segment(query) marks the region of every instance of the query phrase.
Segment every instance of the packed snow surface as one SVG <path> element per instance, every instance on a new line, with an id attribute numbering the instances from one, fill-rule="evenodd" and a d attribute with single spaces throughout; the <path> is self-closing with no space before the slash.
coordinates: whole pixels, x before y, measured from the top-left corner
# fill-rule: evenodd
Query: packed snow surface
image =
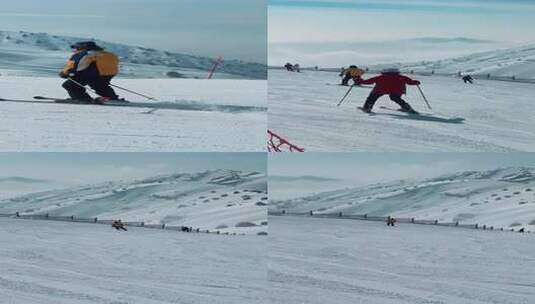
<path id="1" fill-rule="evenodd" d="M 535 151 L 535 126 L 532 118 L 535 116 L 535 108 L 533 104 L 533 84 L 485 80 L 476 80 L 474 85 L 464 84 L 458 77 L 428 76 L 412 76 L 422 82 L 421 86 L 433 109 L 427 109 L 420 94 L 415 86 L 408 86 L 408 94 L 403 98 L 423 115 L 418 116 L 410 115 L 393 110 L 380 108 L 384 106 L 396 109 L 397 105 L 386 96 L 378 100 L 374 109 L 375 115 L 369 115 L 358 110 L 356 106 L 362 106 L 371 89 L 356 86 L 342 106 L 336 106 L 349 87 L 335 85 L 341 81 L 337 73 L 307 71 L 295 73 L 278 70 L 269 70 L 269 99 L 268 122 L 269 128 L 298 146 L 304 147 L 306 151 L 428 151 L 446 152 L 451 151 L 497 151 L 501 152 L 520 151 Z M 364 79 L 375 75 L 366 74 Z"/>
<path id="2" fill-rule="evenodd" d="M 535 302 L 535 261 L 533 254 L 535 247 L 532 234 L 527 234 L 404 224 L 391 228 L 380 222 L 286 217 L 270 217 L 269 256 L 269 283 L 271 303 L 296 303 L 319 304 L 329 303 L 348 304 L 358 303 L 375 304 L 484 304 L 528 304 Z"/>
<path id="3" fill-rule="evenodd" d="M 288 200 L 272 201 L 271 205 L 274 210 L 279 209 L 296 212 L 335 213 L 342 212 L 347 215 L 352 214 L 366 214 L 380 216 L 393 215 L 397 217 L 404 217 L 428 220 L 438 220 L 442 222 L 457 222 L 467 224 L 482 224 L 499 228 L 518 230 L 523 227 L 527 230 L 535 231 L 535 168 L 506 168 L 487 171 L 470 171 L 421 180 L 405 180 L 326 192 Z M 272 192 L 276 192 L 276 188 L 272 188 Z"/>
<path id="4" fill-rule="evenodd" d="M 23 220 L 0 218 L 0 268 L 0 296 L 2 303 L 41 304 L 92 304 L 96 303 L 133 304 L 147 304 L 266 303 L 266 245 L 264 237 L 212 235 L 130 227 L 128 232 L 119 232 L 106 225 L 44 221 Z"/>
<path id="5" fill-rule="evenodd" d="M 0 145 L 3 151 L 52 151 L 56 152 L 73 151 L 103 152 L 118 151 L 163 151 L 174 152 L 193 151 L 197 152 L 208 151 L 265 151 L 266 107 L 267 82 L 263 80 L 225 80 L 171 79 L 116 79 L 113 84 L 155 97 L 160 101 L 187 106 L 192 103 L 202 109 L 195 111 L 189 110 L 161 109 L 154 111 L 141 108 L 109 107 L 94 105 L 46 104 L 32 103 L 17 103 L 0 101 Z M 30 100 L 36 95 L 65 98 L 67 93 L 61 86 L 63 80 L 59 78 L 21 77 L 0 76 L 0 98 Z M 144 98 L 117 89 L 119 95 L 131 101 L 148 102 Z M 230 111 L 241 108 L 244 110 L 237 112 Z"/>
<path id="6" fill-rule="evenodd" d="M 73 216 L 86 218 L 113 219 L 121 219 L 125 221 L 142 221 L 148 224 L 166 224 L 170 226 L 188 226 L 205 230 L 254 234 L 260 232 L 267 232 L 267 183 L 265 174 L 254 172 L 246 172 L 222 170 L 216 170 L 196 173 L 188 173 L 151 177 L 138 180 L 117 181 L 86 185 L 66 189 L 52 190 L 16 196 L 0 200 L 0 213 L 11 214 L 18 212 L 22 215 L 28 215 Z"/>

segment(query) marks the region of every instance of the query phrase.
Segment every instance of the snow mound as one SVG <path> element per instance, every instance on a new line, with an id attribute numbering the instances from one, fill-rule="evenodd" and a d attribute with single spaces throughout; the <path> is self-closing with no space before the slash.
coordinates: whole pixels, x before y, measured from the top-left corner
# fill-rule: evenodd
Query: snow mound
<path id="1" fill-rule="evenodd" d="M 512 227 L 519 228 L 524 227 L 528 230 L 533 230 L 535 222 L 535 168 L 519 167 L 513 167 L 486 171 L 470 171 L 440 176 L 432 179 L 409 181 L 399 181 L 356 188 L 331 191 L 288 200 L 271 201 L 271 208 L 275 210 L 284 209 L 293 212 L 335 213 L 342 212 L 347 215 L 354 214 L 366 214 L 380 216 L 392 215 L 402 217 L 413 217 L 418 219 L 437 220 L 441 222 L 453 222 L 457 221 L 468 224 L 482 224 L 490 226 L 507 228 Z"/>
<path id="2" fill-rule="evenodd" d="M 0 69 L 5 70 L 2 74 L 29 75 L 43 75 L 56 76 L 58 72 L 63 66 L 70 53 L 70 45 L 78 41 L 93 40 L 102 47 L 119 55 L 122 64 L 120 76 L 125 77 L 145 78 L 149 77 L 160 78 L 206 78 L 214 63 L 214 58 L 203 57 L 181 54 L 137 46 L 133 46 L 86 38 L 51 35 L 47 33 L 36 33 L 21 31 L 0 31 Z M 219 69 L 220 74 L 215 75 L 219 78 L 267 79 L 267 68 L 264 64 L 246 62 L 238 60 L 225 60 L 223 64 Z"/>
<path id="3" fill-rule="evenodd" d="M 228 170 L 215 170 L 195 173 L 186 173 L 152 177 L 133 181 L 116 181 L 59 190 L 53 190 L 22 195 L 0 200 L 0 213 L 11 213 L 20 212 L 21 215 L 46 214 L 57 216 L 76 216 L 90 218 L 97 217 L 101 219 L 120 219 L 128 221 L 142 221 L 148 224 L 167 224 L 175 226 L 182 225 L 211 230 L 223 224 L 229 228 L 219 230 L 223 232 L 256 233 L 266 230 L 266 204 L 258 204 L 267 198 L 267 184 L 265 175 L 258 172 L 244 172 Z M 252 223 L 248 226 L 237 225 L 242 222 Z"/>
<path id="4" fill-rule="evenodd" d="M 449 73 L 454 74 L 460 72 L 471 74 L 476 74 L 508 77 L 515 76 L 516 78 L 531 79 L 535 79 L 535 44 L 518 47 L 482 52 L 469 55 L 433 61 L 424 61 L 408 63 L 393 64 L 405 70 L 413 70 L 416 72 L 429 72 L 434 71 L 440 73 Z M 386 65 L 376 65 L 372 68 L 381 68 Z M 387 65 L 392 67 L 392 64 Z"/>

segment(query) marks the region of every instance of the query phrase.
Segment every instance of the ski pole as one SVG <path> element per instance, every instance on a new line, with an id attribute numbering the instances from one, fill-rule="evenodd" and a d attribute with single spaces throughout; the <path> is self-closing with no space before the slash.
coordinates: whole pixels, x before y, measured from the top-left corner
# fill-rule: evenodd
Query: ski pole
<path id="1" fill-rule="evenodd" d="M 76 81 L 69 77 L 67 79 L 71 81 L 80 87 L 88 90 L 93 93 L 97 95 L 99 95 L 96 91 L 90 88 L 88 88 L 84 85 Z"/>
<path id="2" fill-rule="evenodd" d="M 352 85 L 343 97 L 339 102 L 337 105 L 338 106 L 340 106 L 349 94 L 353 88 L 355 86 L 353 85 Z"/>
<path id="3" fill-rule="evenodd" d="M 140 96 L 147 98 L 147 99 L 156 101 L 157 100 L 156 98 L 141 94 L 131 90 L 112 84 L 109 85 L 111 86 L 120 89 L 121 89 L 127 92 Z"/>
<path id="4" fill-rule="evenodd" d="M 417 87 L 423 98 L 426 104 L 429 109 L 432 109 L 425 95 L 421 89 L 419 85 L 417 85 Z"/>

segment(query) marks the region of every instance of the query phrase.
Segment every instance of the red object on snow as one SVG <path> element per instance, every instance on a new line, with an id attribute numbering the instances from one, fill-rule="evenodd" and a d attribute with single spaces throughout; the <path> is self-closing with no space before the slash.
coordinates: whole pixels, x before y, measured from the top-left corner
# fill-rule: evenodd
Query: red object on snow
<path id="1" fill-rule="evenodd" d="M 217 71 L 218 66 L 222 64 L 223 63 L 223 59 L 220 55 L 214 62 L 214 63 L 211 70 L 210 71 L 209 76 L 208 74 L 208 79 L 211 79 L 215 73 L 216 69 Z"/>
<path id="2" fill-rule="evenodd" d="M 285 139 L 280 136 L 269 130 L 267 130 L 268 138 L 267 144 L 269 153 L 270 152 L 281 152 L 285 151 L 292 152 L 304 152 L 304 148 L 301 148 L 291 143 Z"/>
<path id="3" fill-rule="evenodd" d="M 358 81 L 358 84 L 376 84 L 372 92 L 378 95 L 391 95 L 389 94 L 398 95 L 402 95 L 406 93 L 406 85 L 418 85 L 421 83 L 418 81 L 410 78 L 396 73 L 386 73 L 379 76 L 374 77 L 366 80 L 362 80 Z"/>

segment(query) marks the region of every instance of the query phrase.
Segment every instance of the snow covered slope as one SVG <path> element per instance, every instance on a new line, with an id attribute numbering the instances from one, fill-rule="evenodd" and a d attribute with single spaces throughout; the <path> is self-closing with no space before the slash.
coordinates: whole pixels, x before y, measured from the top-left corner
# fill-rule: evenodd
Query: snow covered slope
<path id="1" fill-rule="evenodd" d="M 410 116 L 394 111 L 381 109 L 380 106 L 398 107 L 386 97 L 379 99 L 374 110 L 377 115 L 367 115 L 356 109 L 357 106 L 362 106 L 371 88 L 354 88 L 348 98 L 339 108 L 336 105 L 349 88 L 337 85 L 340 81 L 337 73 L 305 71 L 301 73 L 292 73 L 276 70 L 269 70 L 269 101 L 268 120 L 270 129 L 310 152 L 319 151 L 409 151 L 413 152 L 430 151 L 446 152 L 451 151 L 535 151 L 535 123 L 532 119 L 535 115 L 535 108 L 533 102 L 533 84 L 527 84 L 496 81 L 476 81 L 476 85 L 466 85 L 456 77 L 427 76 L 413 76 L 422 82 L 421 86 L 434 110 L 427 110 L 418 89 L 412 86 L 408 87 L 408 95 L 404 97 L 415 109 L 422 112 L 422 116 Z M 368 78 L 374 75 L 364 75 Z"/>
<path id="2" fill-rule="evenodd" d="M 450 73 L 454 74 L 460 72 L 472 74 L 490 74 L 493 76 L 503 76 L 527 79 L 535 79 L 535 44 L 519 47 L 481 52 L 464 56 L 432 61 L 429 60 L 417 62 L 398 64 L 376 65 L 371 68 L 378 69 L 388 66 L 397 66 L 404 70 L 413 70 L 416 72 L 429 72 L 434 71 L 438 73 Z"/>
<path id="3" fill-rule="evenodd" d="M 230 236 L 182 233 L 178 232 L 130 227 L 128 232 L 118 232 L 106 225 L 8 219 L 0 218 L 0 243 L 9 245 L 0 246 L 0 296 L 2 303 L 63 304 L 85 304 L 104 303 L 127 304 L 158 304 L 181 303 L 197 304 L 212 303 L 230 304 L 243 303 L 266 303 L 266 246 L 264 238 L 253 236 Z"/>
<path id="4" fill-rule="evenodd" d="M 3 151 L 92 151 L 169 151 L 173 152 L 192 151 L 265 151 L 266 109 L 267 80 L 229 80 L 219 79 L 209 80 L 187 79 L 116 79 L 114 83 L 155 97 L 159 100 L 184 105 L 192 104 L 205 107 L 206 111 L 170 110 L 160 110 L 153 112 L 148 109 L 52 104 L 29 104 L 0 102 L 0 145 Z M 33 95 L 43 95 L 55 97 L 67 97 L 66 93 L 61 86 L 63 80 L 59 78 L 23 77 L 8 77 L 0 76 L 0 98 L 10 98 L 31 100 Z M 117 89 L 118 94 L 132 101 L 147 101 L 143 98 Z M 224 111 L 226 104 L 236 108 L 244 107 L 245 111 L 234 113 Z M 218 110 L 211 109 L 213 105 L 218 106 Z M 259 109 L 247 111 L 252 107 Z"/>
<path id="5" fill-rule="evenodd" d="M 375 184 L 363 187 L 326 192 L 315 195 L 290 200 L 270 202 L 274 209 L 285 209 L 298 212 L 307 212 L 311 210 L 321 213 L 335 213 L 341 211 L 345 214 L 365 214 L 381 216 L 395 215 L 401 217 L 414 217 L 418 219 L 438 220 L 442 222 L 457 222 L 469 224 L 485 224 L 490 226 L 517 229 L 524 227 L 528 230 L 535 230 L 535 168 L 521 168 L 506 168 L 489 171 L 470 171 L 429 179 L 413 181 L 404 180 L 383 184 Z"/>
<path id="6" fill-rule="evenodd" d="M 5 75 L 34 76 L 56 76 L 64 65 L 70 53 L 70 45 L 78 41 L 92 40 L 91 38 L 69 37 L 40 33 L 5 31 L 0 31 L 0 74 Z M 120 77 L 149 78 L 206 78 L 214 62 L 213 58 L 193 56 L 140 47 L 95 40 L 102 47 L 119 55 L 122 65 Z M 226 60 L 215 77 L 222 78 L 266 79 L 266 66 L 262 64 L 245 62 L 237 60 Z"/>
<path id="7" fill-rule="evenodd" d="M 154 177 L 135 181 L 117 181 L 71 188 L 34 193 L 0 200 L 0 213 L 45 214 L 64 216 L 95 217 L 102 219 L 120 219 L 128 221 L 143 221 L 149 224 L 159 224 L 164 223 L 175 226 L 183 225 L 201 229 L 218 230 L 225 232 L 255 233 L 267 230 L 266 214 L 267 196 L 267 185 L 265 175 L 257 172 L 246 172 L 218 170 L 192 174 L 188 173 Z"/>
<path id="8" fill-rule="evenodd" d="M 329 303 L 346 304 L 360 303 L 375 304 L 529 304 L 535 301 L 535 267 L 533 234 L 498 232 L 405 224 L 390 228 L 383 223 L 348 220 L 319 219 L 286 217 L 270 217 L 269 280 L 271 303 L 296 303 L 319 304 Z"/>

